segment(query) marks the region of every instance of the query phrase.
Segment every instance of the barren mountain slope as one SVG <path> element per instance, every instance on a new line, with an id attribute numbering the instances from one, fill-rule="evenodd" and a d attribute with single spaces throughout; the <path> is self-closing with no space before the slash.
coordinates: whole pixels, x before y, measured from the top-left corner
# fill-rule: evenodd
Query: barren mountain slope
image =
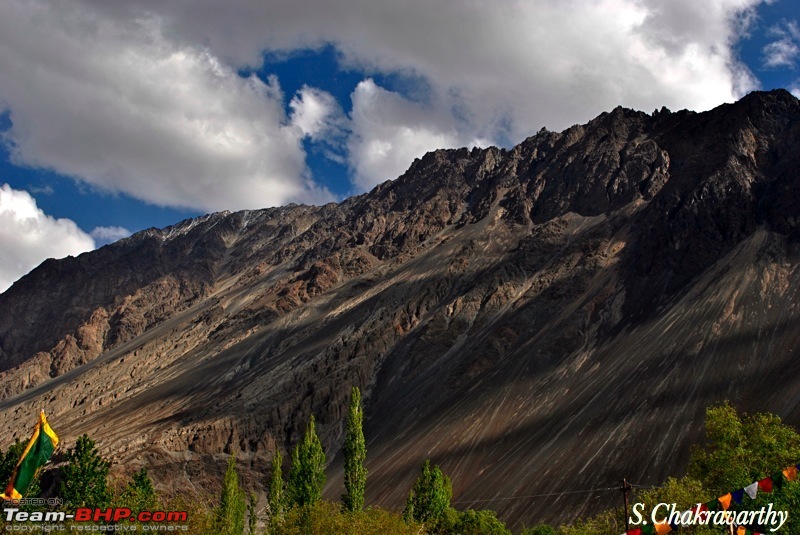
<path id="1" fill-rule="evenodd" d="M 771 410 L 800 425 L 798 358 L 800 273 L 800 102 L 784 90 L 753 95 L 703 114 L 662 111 L 650 115 L 620 108 L 561 133 L 543 131 L 511 150 L 438 150 L 413 163 L 403 177 L 336 205 L 215 214 L 162 230 L 152 229 L 80 257 L 44 263 L 0 296 L 1 442 L 25 434 L 41 407 L 68 443 L 84 431 L 91 434 L 122 471 L 146 465 L 176 487 L 213 488 L 230 450 L 261 483 L 274 448 L 290 449 L 313 411 L 328 452 L 339 452 L 350 385 L 360 386 L 365 394 L 368 444 L 368 502 L 399 508 L 424 458 L 432 458 L 452 477 L 458 506 L 489 507 L 513 524 L 563 520 L 617 503 L 614 492 L 516 498 L 614 485 L 623 477 L 647 485 L 682 472 L 707 404 L 727 398 L 746 410 Z M 340 460 L 332 461 L 327 493 L 334 499 L 342 492 Z"/>

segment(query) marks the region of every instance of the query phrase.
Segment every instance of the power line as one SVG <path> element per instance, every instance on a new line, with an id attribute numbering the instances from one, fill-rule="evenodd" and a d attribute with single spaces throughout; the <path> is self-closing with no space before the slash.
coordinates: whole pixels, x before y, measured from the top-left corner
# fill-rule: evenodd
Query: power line
<path id="1" fill-rule="evenodd" d="M 530 495 L 514 496 L 489 498 L 485 499 L 462 500 L 450 502 L 456 504 L 470 503 L 499 501 L 503 500 L 524 499 L 559 496 L 572 494 L 595 493 L 609 491 L 615 491 L 620 490 L 616 487 L 606 487 L 604 488 L 598 488 L 581 490 L 567 491 L 552 493 L 547 493 Z"/>

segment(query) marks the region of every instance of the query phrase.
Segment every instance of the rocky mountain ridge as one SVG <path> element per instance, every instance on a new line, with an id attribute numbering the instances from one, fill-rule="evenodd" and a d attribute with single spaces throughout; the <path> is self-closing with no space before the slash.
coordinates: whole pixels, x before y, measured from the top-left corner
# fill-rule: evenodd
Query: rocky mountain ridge
<path id="1" fill-rule="evenodd" d="M 310 413 L 315 414 L 328 452 L 338 451 L 350 385 L 365 392 L 370 477 L 367 502 L 399 507 L 424 458 L 433 458 L 453 479 L 456 502 L 495 509 L 512 524 L 566 519 L 615 503 L 615 495 L 565 495 L 554 499 L 516 498 L 581 488 L 604 488 L 624 477 L 649 485 L 681 472 L 707 405 L 725 398 L 748 410 L 770 410 L 800 424 L 793 350 L 798 341 L 798 226 L 800 222 L 800 102 L 786 91 L 760 92 L 705 113 L 657 111 L 650 114 L 619 108 L 559 133 L 542 131 L 512 149 L 437 150 L 414 162 L 402 177 L 338 204 L 214 214 L 164 229 L 151 229 L 79 257 L 45 262 L 0 296 L 1 437 L 21 436 L 40 407 L 66 439 L 89 431 L 125 471 L 145 465 L 178 488 L 190 481 L 200 490 L 213 486 L 226 452 L 236 451 L 257 481 L 277 447 L 287 451 L 296 441 Z M 328 494 L 341 493 L 340 460 L 331 463 Z"/>

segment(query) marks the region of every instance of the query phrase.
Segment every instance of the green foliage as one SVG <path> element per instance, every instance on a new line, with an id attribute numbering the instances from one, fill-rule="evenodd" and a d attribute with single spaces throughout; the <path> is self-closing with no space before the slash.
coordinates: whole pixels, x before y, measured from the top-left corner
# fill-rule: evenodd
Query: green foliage
<path id="1" fill-rule="evenodd" d="M 793 534 L 800 533 L 800 516 L 795 513 L 800 510 L 800 482 L 784 482 L 782 489 L 770 495 L 763 494 L 759 497 L 746 508 L 749 510 L 754 510 L 766 505 L 768 503 L 772 503 L 773 510 L 789 511 L 788 519 L 780 530 L 781 533 L 786 533 Z M 768 526 L 754 526 L 762 533 L 770 533 Z"/>
<path id="2" fill-rule="evenodd" d="M 326 479 L 325 471 L 326 459 L 324 451 L 315 429 L 315 421 L 312 414 L 304 438 L 297 446 L 293 452 L 292 463 L 289 474 L 286 492 L 286 504 L 288 508 L 310 506 L 321 500 L 322 492 Z"/>
<path id="3" fill-rule="evenodd" d="M 227 468 L 224 479 L 221 497 L 220 504 L 216 511 L 214 524 L 217 533 L 221 535 L 242 535 L 244 532 L 244 520 L 246 508 L 246 495 L 239 485 L 239 481 L 235 461 L 235 456 L 231 455 L 229 459 Z"/>
<path id="4" fill-rule="evenodd" d="M 318 501 L 313 505 L 303 508 L 294 508 L 286 513 L 284 522 L 276 528 L 275 535 L 421 535 L 425 533 L 420 525 L 416 523 L 406 523 L 399 515 L 380 508 L 369 507 L 355 513 L 343 512 L 338 504 L 322 501 Z"/>
<path id="5" fill-rule="evenodd" d="M 425 524 L 426 532 L 432 535 L 448 535 L 458 533 L 455 530 L 460 518 L 461 513 L 457 510 L 449 506 L 436 518 L 428 520 Z"/>
<path id="6" fill-rule="evenodd" d="M 635 501 L 645 504 L 642 510 L 642 517 L 650 521 L 650 517 L 654 507 L 660 503 L 677 504 L 676 511 L 682 512 L 690 509 L 700 503 L 707 502 L 712 497 L 710 492 L 704 488 L 701 482 L 689 476 L 678 479 L 670 478 L 660 487 L 646 491 L 636 497 Z M 711 526 L 692 526 L 681 529 L 687 534 L 696 535 L 716 534 L 720 533 L 720 528 Z M 628 513 L 635 519 L 635 515 Z M 659 512 L 665 512 L 662 508 Z"/>
<path id="7" fill-rule="evenodd" d="M 184 496 L 180 496 L 171 500 L 165 504 L 163 510 L 168 511 L 186 511 L 188 514 L 188 533 L 195 535 L 217 535 L 215 523 L 215 511 L 209 503 L 209 497 L 201 500 L 193 499 L 188 499 Z"/>
<path id="8" fill-rule="evenodd" d="M 145 468 L 134 474 L 131 481 L 125 486 L 120 495 L 120 507 L 126 507 L 131 509 L 135 514 L 141 511 L 149 511 L 158 510 L 159 504 L 159 499 L 152 482 Z"/>
<path id="9" fill-rule="evenodd" d="M 680 479 L 670 478 L 660 487 L 645 491 L 636 497 L 635 501 L 646 504 L 643 510 L 647 512 L 646 516 L 649 516 L 653 508 L 660 503 L 676 503 L 678 510 L 683 511 L 689 509 L 699 503 L 705 502 L 709 500 L 709 491 L 703 487 L 701 482 L 689 476 Z"/>
<path id="10" fill-rule="evenodd" d="M 557 532 L 561 535 L 617 535 L 624 532 L 625 524 L 620 510 L 614 511 L 605 511 L 589 519 L 577 521 L 571 525 L 567 526 L 561 526 Z"/>
<path id="11" fill-rule="evenodd" d="M 434 522 L 440 518 L 449 507 L 452 496 L 452 486 L 449 477 L 445 476 L 437 465 L 431 468 L 429 460 L 425 460 L 422 469 L 422 474 L 415 482 L 409 494 L 403 514 L 404 519 L 420 522 Z"/>
<path id="12" fill-rule="evenodd" d="M 740 415 L 728 403 L 706 410 L 706 445 L 694 448 L 688 473 L 700 480 L 708 491 L 706 500 L 746 486 L 753 482 L 780 472 L 784 468 L 797 463 L 800 458 L 800 435 L 792 428 L 783 424 L 778 416 L 771 414 Z M 746 498 L 741 505 L 733 505 L 731 511 L 757 510 L 771 502 L 773 509 L 795 511 L 800 504 L 800 485 L 796 482 L 785 482 L 782 487 L 769 494 L 760 493 L 754 502 Z M 800 533 L 800 518 L 790 513 L 788 522 L 780 529 L 783 533 Z M 757 530 L 766 531 L 767 526 L 754 526 Z"/>
<path id="13" fill-rule="evenodd" d="M 2 450 L 0 450 L 0 486 L 3 486 L 0 490 L 4 491 L 13 473 L 17 463 L 25 448 L 25 444 L 21 443 L 18 439 L 11 445 L 5 454 L 2 454 Z"/>
<path id="14" fill-rule="evenodd" d="M 481 510 L 477 511 L 469 509 L 459 514 L 458 519 L 450 533 L 462 535 L 511 535 L 511 531 L 496 517 L 496 513 L 490 510 Z"/>
<path id="15" fill-rule="evenodd" d="M 547 524 L 538 524 L 538 525 L 524 529 L 520 535 L 558 535 L 558 531 L 553 527 Z"/>
<path id="16" fill-rule="evenodd" d="M 250 535 L 255 535 L 256 531 L 257 521 L 257 496 L 252 491 L 249 496 L 248 509 L 248 531 Z"/>
<path id="17" fill-rule="evenodd" d="M 270 529 L 273 533 L 276 525 L 283 518 L 284 496 L 284 485 L 282 477 L 282 453 L 277 449 L 272 461 L 272 471 L 268 488 L 268 500 Z"/>
<path id="18" fill-rule="evenodd" d="M 712 494 L 719 495 L 740 488 L 797 462 L 800 458 L 800 435 L 792 428 L 783 424 L 778 416 L 770 414 L 739 415 L 728 403 L 707 409 L 705 422 L 706 444 L 694 448 L 689 468 L 689 475 L 701 481 Z"/>
<path id="19" fill-rule="evenodd" d="M 342 503 L 346 511 L 355 512 L 360 511 L 364 506 L 366 478 L 367 472 L 364 463 L 366 456 L 366 449 L 363 431 L 363 410 L 360 391 L 357 387 L 353 387 L 352 391 L 347 420 L 347 433 L 344 446 L 344 479 L 346 492 L 342 496 Z"/>
<path id="20" fill-rule="evenodd" d="M 110 462 L 101 457 L 95 447 L 95 442 L 85 434 L 78 438 L 75 446 L 68 450 L 66 457 L 67 464 L 60 471 L 59 496 L 69 508 L 85 507 L 86 506 L 103 508 L 109 506 L 111 499 L 111 494 L 107 484 L 107 478 Z"/>

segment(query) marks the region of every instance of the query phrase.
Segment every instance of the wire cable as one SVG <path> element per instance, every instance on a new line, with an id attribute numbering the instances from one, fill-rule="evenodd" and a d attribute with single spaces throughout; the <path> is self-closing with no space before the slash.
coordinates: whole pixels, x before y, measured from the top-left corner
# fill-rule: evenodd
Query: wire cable
<path id="1" fill-rule="evenodd" d="M 517 496 L 499 497 L 483 499 L 463 500 L 450 502 L 454 504 L 489 502 L 505 500 L 537 498 L 559 496 L 573 494 L 584 494 L 611 491 L 619 491 L 619 487 L 607 487 L 601 488 L 580 490 L 538 494 Z"/>

